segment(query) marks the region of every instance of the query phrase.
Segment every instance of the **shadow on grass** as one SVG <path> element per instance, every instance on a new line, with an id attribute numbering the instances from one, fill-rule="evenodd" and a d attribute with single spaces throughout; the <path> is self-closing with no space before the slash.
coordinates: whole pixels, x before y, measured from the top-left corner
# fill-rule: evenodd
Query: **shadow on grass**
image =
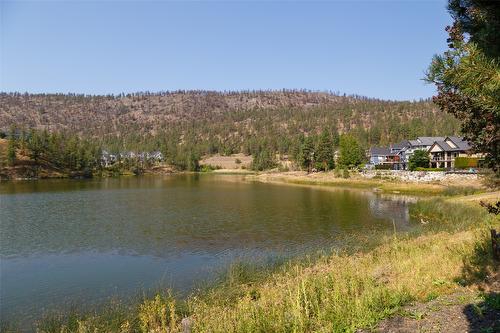
<path id="1" fill-rule="evenodd" d="M 500 294 L 496 292 L 492 292 L 482 296 L 484 300 L 477 304 L 469 304 L 465 306 L 463 312 L 469 323 L 468 332 L 475 333 L 489 333 L 500 332 Z"/>
<path id="2" fill-rule="evenodd" d="M 480 290 L 490 290 L 481 295 L 482 301 L 478 303 L 472 303 L 465 306 L 463 312 L 469 323 L 468 332 L 487 333 L 500 332 L 500 287 L 499 274 L 500 262 L 494 259 L 491 238 L 486 236 L 477 242 L 472 255 L 464 258 L 464 263 L 461 276 L 457 282 L 465 286 L 477 284 Z"/>
<path id="3" fill-rule="evenodd" d="M 483 236 L 482 239 L 476 242 L 474 250 L 472 254 L 464 257 L 463 260 L 463 266 L 461 275 L 456 280 L 456 282 L 463 286 L 467 286 L 475 284 L 481 285 L 483 283 L 491 276 L 496 276 L 500 265 L 500 263 L 494 259 L 490 237 Z"/>

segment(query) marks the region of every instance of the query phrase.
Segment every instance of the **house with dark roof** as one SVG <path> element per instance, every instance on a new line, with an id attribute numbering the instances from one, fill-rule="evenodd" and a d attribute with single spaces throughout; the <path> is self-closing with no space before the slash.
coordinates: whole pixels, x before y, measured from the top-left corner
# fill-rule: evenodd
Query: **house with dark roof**
<path id="1" fill-rule="evenodd" d="M 437 168 L 443 168 L 450 169 L 455 167 L 455 158 L 460 157 L 471 157 L 482 158 L 481 154 L 472 154 L 470 144 L 462 138 L 454 136 L 449 136 L 445 137 L 418 137 L 414 140 L 405 140 L 396 144 L 392 144 L 388 147 L 372 147 L 369 152 L 370 164 L 375 166 L 384 164 L 384 168 L 396 170 L 407 170 L 410 158 L 416 150 L 423 150 L 428 152 L 430 160 L 430 167 Z"/>
<path id="2" fill-rule="evenodd" d="M 458 137 L 451 136 L 444 138 L 444 140 L 438 140 L 434 142 L 432 146 L 428 149 L 430 160 L 430 166 L 436 168 L 455 168 L 455 158 L 460 157 L 472 157 L 470 156 L 478 157 L 478 154 L 471 154 L 471 147 L 469 143 L 462 138 Z"/>
<path id="3" fill-rule="evenodd" d="M 414 140 L 403 141 L 408 143 L 403 147 L 399 153 L 400 157 L 401 165 L 399 169 L 408 169 L 409 161 L 411 157 L 416 150 L 423 150 L 428 151 L 435 141 L 440 141 L 445 139 L 445 137 L 418 137 Z"/>
<path id="4" fill-rule="evenodd" d="M 398 149 L 394 149 L 391 147 L 372 147 L 369 151 L 370 164 L 375 166 L 379 165 L 383 165 L 390 169 L 398 169 L 400 164 L 400 157 L 398 153 L 399 151 Z"/>
<path id="5" fill-rule="evenodd" d="M 386 147 L 371 147 L 369 151 L 369 156 L 370 164 L 374 165 L 378 165 L 383 164 L 386 160 L 388 155 L 390 155 L 390 149 Z"/>
<path id="6" fill-rule="evenodd" d="M 410 147 L 411 147 L 409 140 L 404 140 L 399 143 L 393 144 L 390 145 L 390 149 L 391 153 L 395 156 L 392 160 L 394 164 L 392 169 L 398 170 L 402 170 L 406 169 L 407 163 L 405 159 L 406 155 L 406 150 Z"/>

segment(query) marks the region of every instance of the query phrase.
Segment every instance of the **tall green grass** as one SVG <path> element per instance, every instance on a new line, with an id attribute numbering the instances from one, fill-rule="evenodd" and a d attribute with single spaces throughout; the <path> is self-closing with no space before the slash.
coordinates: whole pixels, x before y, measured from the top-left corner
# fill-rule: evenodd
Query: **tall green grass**
<path id="1" fill-rule="evenodd" d="M 491 224 L 496 218 L 488 213 L 484 208 L 477 204 L 457 203 L 441 198 L 432 198 L 434 199 L 421 200 L 410 206 L 410 216 L 423 225 L 422 229 L 416 232 L 421 233 L 431 231 L 456 231 L 471 227 Z"/>

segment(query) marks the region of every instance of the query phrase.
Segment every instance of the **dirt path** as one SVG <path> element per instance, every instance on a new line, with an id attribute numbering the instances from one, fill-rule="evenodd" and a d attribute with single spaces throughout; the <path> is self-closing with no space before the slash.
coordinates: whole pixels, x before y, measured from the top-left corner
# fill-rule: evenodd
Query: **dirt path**
<path id="1" fill-rule="evenodd" d="M 496 333 L 500 332 L 500 275 L 498 274 L 491 278 L 489 283 L 482 287 L 483 292 L 471 291 L 464 291 L 441 297 L 426 303 L 416 303 L 405 308 L 402 313 L 394 317 L 382 321 L 374 331 L 366 330 L 360 331 L 360 333 L 376 332 L 399 333 L 433 332 L 441 332 L 458 333 L 462 332 L 487 333 Z"/>

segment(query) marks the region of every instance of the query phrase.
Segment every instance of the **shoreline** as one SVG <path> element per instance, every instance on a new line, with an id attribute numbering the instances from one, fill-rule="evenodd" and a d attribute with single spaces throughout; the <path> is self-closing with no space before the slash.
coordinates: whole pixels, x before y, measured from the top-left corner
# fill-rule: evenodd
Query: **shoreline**
<path id="1" fill-rule="evenodd" d="M 308 173 L 301 171 L 292 171 L 290 172 L 264 172 L 246 176 L 247 180 L 269 183 L 292 184 L 302 185 L 329 186 L 343 188 L 354 188 L 371 190 L 377 192 L 395 194 L 430 195 L 452 195 L 485 193 L 496 192 L 496 189 L 486 187 L 483 183 L 483 177 L 474 174 L 468 182 L 463 179 L 454 181 L 417 181 L 401 180 L 388 178 L 371 178 L 363 177 L 361 173 L 354 173 L 348 178 L 337 177 L 333 172 Z"/>
<path id="2" fill-rule="evenodd" d="M 160 176 L 189 174 L 200 175 L 241 175 L 245 181 L 278 184 L 310 186 L 319 186 L 365 190 L 383 194 L 423 196 L 427 195 L 452 197 L 463 196 L 462 201 L 466 201 L 472 195 L 483 194 L 486 199 L 500 200 L 500 189 L 486 186 L 487 179 L 485 175 L 469 174 L 444 180 L 421 181 L 402 180 L 393 176 L 398 174 L 384 171 L 381 177 L 366 176 L 363 172 L 352 171 L 348 179 L 336 175 L 334 171 L 309 173 L 302 171 L 269 171 L 257 172 L 246 169 L 219 169 L 207 172 L 179 171 L 167 166 L 161 166 L 144 170 L 142 174 L 135 174 L 131 172 L 124 172 L 117 175 L 109 174 L 94 175 L 90 177 L 84 177 L 80 176 L 72 177 L 68 174 L 50 174 L 39 177 L 0 178 L 0 183 L 6 182 L 33 181 L 55 179 L 66 179 L 71 180 L 150 176 Z M 407 173 L 421 176 L 432 172 L 408 172 Z"/>

